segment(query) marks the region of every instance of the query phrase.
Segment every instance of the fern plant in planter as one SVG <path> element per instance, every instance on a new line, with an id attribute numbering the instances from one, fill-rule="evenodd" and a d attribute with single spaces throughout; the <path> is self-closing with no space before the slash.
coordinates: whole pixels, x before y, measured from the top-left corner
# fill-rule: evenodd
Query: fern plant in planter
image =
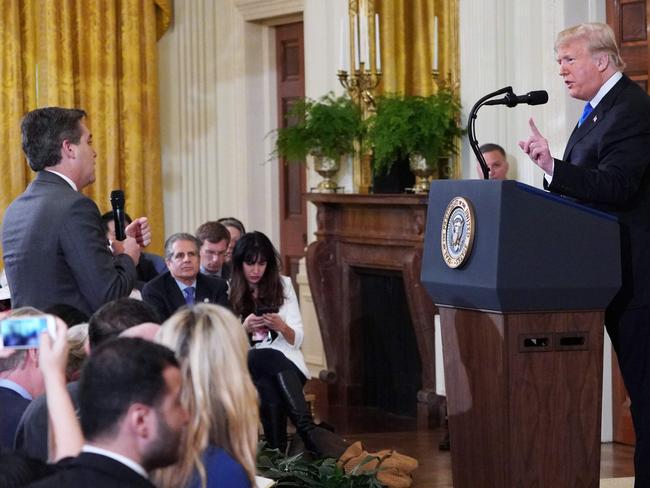
<path id="1" fill-rule="evenodd" d="M 459 118 L 461 107 L 458 96 L 450 87 L 442 86 L 435 95 L 425 97 L 390 94 L 377 98 L 376 115 L 369 120 L 367 142 L 373 149 L 373 171 L 377 174 L 385 174 L 396 161 L 409 158 L 413 169 L 413 161 L 416 160 L 432 173 L 436 167 L 440 158 L 447 158 L 457 152 L 455 139 L 464 133 L 459 123 Z"/>
<path id="2" fill-rule="evenodd" d="M 365 126 L 358 106 L 348 96 L 336 97 L 330 93 L 317 100 L 300 99 L 293 103 L 287 114 L 288 126 L 278 129 L 273 156 L 280 156 L 289 161 L 303 162 L 308 155 L 314 156 L 314 169 L 326 179 L 319 184 L 319 191 L 334 191 L 338 185 L 330 179 L 338 171 L 342 157 L 354 151 L 354 142 L 362 140 Z"/>

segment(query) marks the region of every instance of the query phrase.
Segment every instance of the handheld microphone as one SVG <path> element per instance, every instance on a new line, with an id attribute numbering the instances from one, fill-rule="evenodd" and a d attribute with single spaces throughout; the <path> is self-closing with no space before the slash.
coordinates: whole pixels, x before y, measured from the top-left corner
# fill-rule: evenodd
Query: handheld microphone
<path id="1" fill-rule="evenodd" d="M 123 190 L 113 190 L 111 193 L 110 199 L 113 212 L 114 225 L 115 229 L 115 240 L 122 241 L 126 239 L 125 228 L 125 212 L 124 210 L 125 198 Z"/>
<path id="2" fill-rule="evenodd" d="M 511 108 L 521 103 L 531 105 L 536 105 L 548 103 L 548 93 L 544 90 L 539 90 L 537 91 L 532 91 L 522 96 L 518 96 L 511 92 L 507 93 L 503 98 L 485 102 L 485 105 L 505 105 Z"/>

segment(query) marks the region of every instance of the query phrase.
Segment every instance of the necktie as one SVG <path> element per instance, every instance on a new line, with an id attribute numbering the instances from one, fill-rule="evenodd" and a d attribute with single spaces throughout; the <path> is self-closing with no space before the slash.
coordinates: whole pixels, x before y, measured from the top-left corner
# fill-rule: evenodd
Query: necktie
<path id="1" fill-rule="evenodd" d="M 593 110 L 593 108 L 589 102 L 587 102 L 585 106 L 581 117 L 578 123 L 578 126 L 581 126 L 586 119 Z"/>
<path id="2" fill-rule="evenodd" d="M 195 301 L 195 288 L 190 286 L 191 287 L 186 287 L 183 291 L 183 292 L 185 299 L 186 304 L 190 305 L 194 303 Z"/>

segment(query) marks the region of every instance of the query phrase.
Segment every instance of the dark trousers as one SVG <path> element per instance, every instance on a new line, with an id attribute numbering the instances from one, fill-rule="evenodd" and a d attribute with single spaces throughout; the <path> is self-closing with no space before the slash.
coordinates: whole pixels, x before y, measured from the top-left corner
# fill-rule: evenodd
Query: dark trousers
<path id="1" fill-rule="evenodd" d="M 650 308 L 629 310 L 616 314 L 609 311 L 606 316 L 606 326 L 616 352 L 623 379 L 631 401 L 630 408 L 636 436 L 636 442 L 634 459 L 635 471 L 635 488 L 650 487 Z"/>
<path id="2" fill-rule="evenodd" d="M 277 374 L 287 371 L 291 371 L 295 373 L 304 386 L 306 378 L 293 362 L 288 359 L 282 352 L 274 349 L 267 348 L 265 349 L 250 349 L 248 355 L 248 366 L 253 382 L 257 388 L 261 405 L 283 405 L 284 401 L 278 386 L 276 378 Z"/>

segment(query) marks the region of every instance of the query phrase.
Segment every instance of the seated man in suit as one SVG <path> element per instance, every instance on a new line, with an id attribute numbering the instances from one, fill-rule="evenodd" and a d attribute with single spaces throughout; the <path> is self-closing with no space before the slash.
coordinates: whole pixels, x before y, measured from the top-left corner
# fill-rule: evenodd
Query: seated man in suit
<path id="1" fill-rule="evenodd" d="M 165 347 L 142 339 L 121 338 L 106 342 L 96 350 L 85 365 L 80 382 L 79 401 L 82 432 L 86 441 L 79 456 L 62 460 L 57 465 L 58 473 L 30 486 L 42 488 L 68 486 L 119 487 L 135 487 L 150 488 L 154 486 L 147 478 L 151 470 L 172 464 L 177 460 L 184 430 L 190 418 L 180 402 L 181 386 L 181 373 L 173 352 Z"/>
<path id="2" fill-rule="evenodd" d="M 197 238 L 188 233 L 177 233 L 169 237 L 165 244 L 165 259 L 169 271 L 157 277 L 145 285 L 142 293 L 144 301 L 150 303 L 158 312 L 162 321 L 166 320 L 181 306 L 198 302 L 206 302 L 213 303 L 228 307 L 229 303 L 226 280 L 207 276 L 199 273 L 199 250 L 201 245 Z"/>
<path id="3" fill-rule="evenodd" d="M 206 275 L 225 279 L 229 279 L 229 267 L 224 266 L 226 256 L 231 239 L 229 230 L 223 225 L 215 221 L 211 221 L 203 224 L 197 229 L 196 236 L 201 243 L 200 252 L 200 272 Z"/>
<path id="4" fill-rule="evenodd" d="M 23 413 L 33 399 L 44 392 L 44 381 L 38 365 L 38 348 L 33 348 L 16 350 L 0 359 L 0 419 L 0 448 L 11 449 L 13 445 L 14 436 Z M 19 308 L 12 314 L 10 313 L 7 317 L 39 314 L 38 310 L 29 308 L 22 312 Z"/>
<path id="5" fill-rule="evenodd" d="M 125 331 L 144 323 L 159 323 L 156 312 L 149 304 L 130 298 L 121 298 L 106 304 L 93 314 L 89 321 L 88 330 L 88 340 L 91 354 L 102 344 L 109 340 L 117 337 Z M 48 460 L 48 413 L 45 395 L 40 395 L 33 400 L 25 410 L 18 424 L 15 437 L 12 441 L 15 449 L 24 453 L 30 457 L 44 461 Z M 78 394 L 79 382 L 75 381 L 68 384 L 68 391 L 75 407 L 78 407 Z"/>

